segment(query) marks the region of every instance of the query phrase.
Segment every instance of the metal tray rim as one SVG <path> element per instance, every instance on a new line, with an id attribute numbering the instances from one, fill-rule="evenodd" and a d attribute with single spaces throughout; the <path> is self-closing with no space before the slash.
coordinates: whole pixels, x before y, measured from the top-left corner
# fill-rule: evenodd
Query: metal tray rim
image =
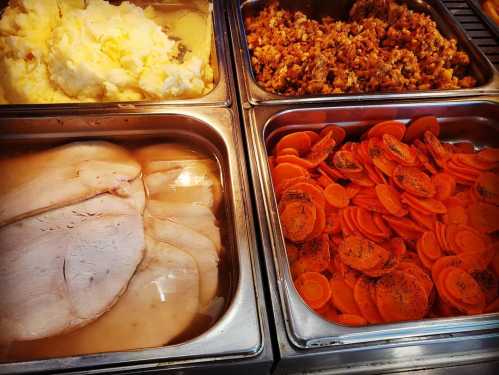
<path id="1" fill-rule="evenodd" d="M 196 110 L 180 108 L 162 108 L 155 112 L 145 113 L 131 113 L 123 112 L 118 114 L 88 115 L 87 118 L 97 118 L 127 116 L 146 119 L 152 117 L 168 117 L 174 115 L 192 118 L 216 133 L 226 150 L 227 155 L 226 166 L 231 179 L 225 183 L 230 184 L 232 193 L 227 199 L 231 204 L 233 222 L 231 226 L 234 233 L 236 256 L 239 263 L 239 276 L 237 289 L 227 310 L 213 326 L 199 336 L 179 344 L 156 348 L 123 352 L 102 353 L 90 355 L 7 363 L 0 363 L 0 374 L 23 373 L 42 371 L 61 371 L 86 369 L 90 371 L 99 367 L 122 366 L 133 366 L 153 367 L 191 362 L 212 362 L 256 357 L 264 350 L 261 308 L 262 300 L 258 295 L 257 286 L 253 253 L 255 249 L 255 234 L 246 218 L 252 216 L 248 214 L 248 204 L 239 195 L 245 196 L 248 190 L 248 186 L 239 162 L 242 150 L 237 131 L 233 129 L 234 113 L 227 108 L 200 108 Z M 122 131 L 108 131 L 105 135 L 120 135 L 135 130 L 127 129 Z M 19 119 L 35 119 L 39 121 L 60 116 L 54 115 L 40 119 L 29 115 Z M 232 332 L 244 330 L 244 334 L 233 337 Z M 63 137 L 68 133 L 61 132 L 49 132 L 50 135 L 59 134 Z M 84 134 L 92 136 L 100 134 L 93 128 L 93 132 Z M 82 117 L 65 113 L 62 117 Z M 4 132 L 0 139 L 9 139 Z M 215 344 L 216 348 L 209 350 L 205 349 Z M 144 134 L 148 134 L 147 130 L 140 129 Z M 2 118 L 2 121 L 9 121 L 9 118 Z"/>
<path id="2" fill-rule="evenodd" d="M 481 0 L 466 0 L 473 10 L 486 24 L 490 30 L 494 33 L 497 38 L 499 38 L 499 25 L 495 24 L 493 20 L 482 10 L 481 5 Z"/>
<path id="3" fill-rule="evenodd" d="M 234 30 L 232 41 L 234 52 L 241 78 L 244 93 L 249 104 L 254 106 L 263 105 L 277 105 L 301 103 L 306 104 L 318 103 L 368 100 L 369 101 L 400 99 L 448 98 L 455 97 L 483 96 L 494 93 L 499 93 L 499 73 L 490 61 L 468 36 L 460 24 L 444 5 L 438 1 L 434 1 L 438 11 L 448 17 L 461 36 L 465 38 L 470 47 L 486 64 L 491 73 L 490 79 L 481 86 L 471 89 L 422 91 L 399 93 L 375 93 L 296 96 L 289 97 L 268 92 L 261 87 L 255 80 L 246 41 L 246 34 L 242 12 L 242 8 L 256 0 L 238 0 L 232 2 L 230 9 L 230 19 L 232 30 Z M 430 8 L 433 4 L 427 4 Z"/>
<path id="4" fill-rule="evenodd" d="M 260 217 L 261 225 L 267 228 L 277 281 L 279 298 L 281 303 L 287 335 L 292 344 L 299 349 L 308 349 L 324 346 L 342 346 L 353 344 L 374 344 L 379 341 L 409 339 L 428 337 L 438 334 L 462 332 L 467 333 L 479 330 L 499 328 L 499 313 L 468 317 L 444 318 L 412 322 L 378 325 L 360 328 L 343 327 L 331 324 L 315 314 L 310 314 L 311 310 L 304 303 L 292 285 L 289 265 L 285 254 L 283 237 L 277 214 L 275 198 L 267 165 L 264 135 L 266 127 L 272 120 L 288 112 L 302 112 L 323 107 L 316 106 L 304 108 L 295 106 L 291 108 L 285 107 L 256 107 L 249 110 L 250 125 L 252 134 L 255 138 L 254 149 L 260 184 L 263 193 L 262 202 L 266 215 L 265 219 Z M 424 102 L 415 102 L 410 104 L 374 104 L 369 106 L 373 107 L 412 106 L 417 107 Z M 499 100 L 495 98 L 488 100 L 476 100 L 475 103 L 486 103 L 499 105 Z M 263 123 L 259 122 L 254 113 L 258 111 L 262 111 L 265 118 Z M 294 323 L 293 315 L 298 312 L 297 320 L 303 325 L 299 327 Z M 344 108 L 352 109 L 356 106 L 334 106 L 333 109 Z M 303 333 L 308 329 L 307 335 Z M 441 104 L 437 101 L 434 105 Z M 423 103 L 427 105 L 433 103 Z"/>
<path id="5" fill-rule="evenodd" d="M 100 110 L 108 108 L 141 108 L 147 110 L 148 107 L 158 106 L 172 107 L 195 106 L 205 106 L 230 107 L 233 100 L 230 88 L 229 72 L 228 68 L 230 65 L 230 49 L 228 41 L 228 37 L 223 0 L 208 0 L 213 4 L 212 15 L 213 28 L 214 36 L 213 41 L 214 45 L 213 50 L 216 54 L 216 63 L 218 67 L 219 75 L 219 80 L 210 92 L 200 98 L 164 100 L 153 100 L 122 102 L 73 103 L 21 104 L 0 104 L 0 115 L 13 112 L 19 112 L 30 113 L 47 110 L 66 110 L 79 109 Z"/>

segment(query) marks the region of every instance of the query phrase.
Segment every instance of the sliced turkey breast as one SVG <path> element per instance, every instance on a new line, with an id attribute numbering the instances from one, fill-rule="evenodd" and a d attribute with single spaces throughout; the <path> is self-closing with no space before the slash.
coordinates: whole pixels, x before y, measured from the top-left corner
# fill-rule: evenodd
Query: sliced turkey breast
<path id="1" fill-rule="evenodd" d="M 194 258 L 198 267 L 200 279 L 200 301 L 201 307 L 207 306 L 216 294 L 218 286 L 218 267 L 219 257 L 216 249 L 212 241 L 198 232 L 168 219 L 162 220 L 151 215 L 146 207 L 144 215 L 144 222 L 146 233 L 157 241 L 164 242 L 188 253 Z"/>
<path id="2" fill-rule="evenodd" d="M 57 209 L 13 223 L 0 229 L 0 302 L 0 341 L 32 340 L 56 335 L 88 324 L 110 309 L 124 290 L 143 256 L 145 247 L 142 218 L 138 211 L 123 199 L 108 194 L 104 194 L 87 201 Z"/>
<path id="3" fill-rule="evenodd" d="M 218 253 L 222 247 L 221 242 L 220 230 L 216 224 L 217 221 L 211 210 L 205 206 L 196 204 L 182 203 L 174 203 L 167 201 L 149 200 L 147 204 L 147 209 L 152 216 L 165 220 L 166 219 L 185 226 L 200 233 L 210 239 L 213 243 Z"/>
<path id="4" fill-rule="evenodd" d="M 14 346 L 9 356 L 18 359 L 32 356 L 41 357 L 53 357 L 101 352 L 128 350 L 134 348 L 158 347 L 167 344 L 174 338 L 186 330 L 196 316 L 199 306 L 199 276 L 197 267 L 193 258 L 185 252 L 147 237 L 147 254 L 131 281 L 126 291 L 113 308 L 94 322 L 72 333 L 57 337 Z"/>
<path id="5" fill-rule="evenodd" d="M 104 192 L 112 191 L 120 188 L 122 184 L 132 180 L 139 176 L 141 169 L 139 165 L 125 149 L 105 142 L 88 142 L 84 143 L 74 143 L 34 154 L 21 156 L 0 161 L 0 170 L 4 173 L 0 190 L 0 227 L 29 216 L 51 209 L 78 202 Z"/>

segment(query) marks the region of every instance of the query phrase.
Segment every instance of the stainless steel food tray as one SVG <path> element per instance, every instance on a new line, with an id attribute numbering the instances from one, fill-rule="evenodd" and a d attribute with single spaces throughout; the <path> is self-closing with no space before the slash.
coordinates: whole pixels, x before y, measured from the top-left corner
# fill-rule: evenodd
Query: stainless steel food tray
<path id="1" fill-rule="evenodd" d="M 473 9 L 483 20 L 486 23 L 490 30 L 492 30 L 495 34 L 496 38 L 499 38 L 499 25 L 496 24 L 493 19 L 484 12 L 481 6 L 482 0 L 467 0 L 467 1 Z"/>
<path id="2" fill-rule="evenodd" d="M 9 112 L 22 110 L 28 113 L 32 113 L 36 111 L 55 110 L 62 109 L 69 110 L 73 110 L 81 108 L 98 109 L 123 108 L 142 108 L 155 105 L 176 106 L 220 106 L 229 107 L 233 99 L 229 85 L 230 65 L 230 49 L 228 41 L 227 27 L 225 17 L 224 0 L 209 0 L 213 3 L 211 8 L 213 23 L 213 35 L 212 45 L 211 62 L 214 72 L 214 89 L 204 96 L 198 98 L 188 99 L 149 101 L 123 102 L 83 103 L 33 104 L 16 104 L 0 105 L 0 114 Z M 0 0 L 0 16 L 7 4 L 9 0 Z M 110 2 L 121 4 L 122 0 Z"/>
<path id="3" fill-rule="evenodd" d="M 397 93 L 333 94 L 335 95 L 287 96 L 273 94 L 264 90 L 257 82 L 252 69 L 249 50 L 247 46 L 244 19 L 246 15 L 254 15 L 266 5 L 270 3 L 270 0 L 236 0 L 231 3 L 229 16 L 233 47 L 242 100 L 249 105 L 257 105 L 270 104 L 274 105 L 348 101 L 404 99 L 415 99 L 472 96 L 499 93 L 499 73 L 483 53 L 466 34 L 464 30 L 439 0 L 399 0 L 413 9 L 428 14 L 436 21 L 440 31 L 444 36 L 456 38 L 461 48 L 469 54 L 471 62 L 470 70 L 478 81 L 477 88 L 456 90 L 438 90 Z M 337 18 L 345 16 L 350 8 L 352 0 L 340 0 L 328 2 L 317 0 L 310 0 L 302 2 L 291 0 L 281 0 L 280 4 L 294 10 L 300 10 L 307 14 L 318 18 L 330 15 Z"/>
<path id="4" fill-rule="evenodd" d="M 218 161 L 222 177 L 226 221 L 225 266 L 229 273 L 229 283 L 231 287 L 231 298 L 225 312 L 216 324 L 200 336 L 183 343 L 159 348 L 23 362 L 0 363 L 0 374 L 40 372 L 81 371 L 86 373 L 116 371 L 159 371 L 211 368 L 219 368 L 218 373 L 223 373 L 222 368 L 234 369 L 239 362 L 245 363 L 248 369 L 261 359 L 270 368 L 271 349 L 268 339 L 268 328 L 259 267 L 242 142 L 235 112 L 222 108 L 204 108 L 195 110 L 182 108 L 168 109 L 162 108 L 142 113 L 124 112 L 100 115 L 80 113 L 76 116 L 59 113 L 36 117 L 13 116 L 0 118 L 0 147 L 4 150 L 20 147 L 49 146 L 68 142 L 100 139 L 122 143 L 151 140 L 155 143 L 171 140 L 200 145 L 211 152 Z"/>
<path id="5" fill-rule="evenodd" d="M 499 314 L 486 314 L 470 317 L 443 318 L 412 322 L 378 325 L 359 328 L 342 326 L 330 323 L 314 313 L 302 300 L 294 288 L 287 258 L 267 160 L 267 147 L 274 137 L 283 135 L 292 130 L 305 129 L 319 129 L 327 124 L 334 123 L 345 128 L 348 134 L 361 132 L 370 125 L 383 120 L 396 119 L 406 122 L 412 117 L 433 114 L 441 120 L 443 136 L 448 139 L 469 139 L 480 145 L 497 145 L 499 130 L 499 100 L 496 96 L 481 100 L 460 101 L 410 102 L 329 107 L 321 106 L 306 108 L 298 106 L 256 106 L 245 111 L 244 116 L 261 233 L 278 341 L 282 359 L 276 367 L 292 372 L 308 371 L 322 369 L 357 372 L 370 371 L 375 372 L 405 368 L 427 367 L 488 360 L 499 357 Z"/>

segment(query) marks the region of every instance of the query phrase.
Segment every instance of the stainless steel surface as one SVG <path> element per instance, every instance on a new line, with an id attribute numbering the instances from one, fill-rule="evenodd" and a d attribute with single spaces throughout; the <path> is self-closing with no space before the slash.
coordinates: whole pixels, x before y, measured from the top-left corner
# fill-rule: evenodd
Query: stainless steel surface
<path id="1" fill-rule="evenodd" d="M 489 15 L 484 12 L 481 6 L 482 0 L 467 0 L 467 1 L 473 9 L 483 20 L 486 23 L 490 30 L 492 30 L 495 34 L 496 38 L 499 38 L 499 27 Z"/>
<path id="2" fill-rule="evenodd" d="M 490 314 L 473 317 L 462 317 L 450 319 L 441 319 L 357 328 L 338 326 L 325 321 L 310 310 L 299 297 L 292 283 L 267 163 L 266 139 L 269 134 L 284 128 L 319 128 L 325 124 L 333 122 L 348 129 L 360 130 L 377 121 L 388 119 L 397 119 L 405 121 L 412 117 L 432 114 L 441 118 L 444 137 L 459 139 L 470 139 L 481 145 L 498 143 L 497 135 L 499 127 L 499 101 L 497 97 L 489 97 L 482 101 L 474 100 L 462 101 L 456 100 L 427 103 L 413 102 L 331 107 L 317 106 L 311 108 L 278 106 L 256 107 L 244 111 L 245 130 L 248 138 L 250 159 L 265 263 L 268 279 L 277 340 L 281 358 L 277 365 L 277 373 L 307 373 L 319 370 L 329 373 L 375 373 L 409 369 L 437 367 L 483 362 L 499 358 L 499 314 Z"/>
<path id="3" fill-rule="evenodd" d="M 472 89 L 452 90 L 439 90 L 399 93 L 376 93 L 354 94 L 318 95 L 302 97 L 289 97 L 270 93 L 261 88 L 256 81 L 250 61 L 250 54 L 247 47 L 244 23 L 244 17 L 249 14 L 255 14 L 271 1 L 265 0 L 236 0 L 231 2 L 229 18 L 232 35 L 232 41 L 243 105 L 261 105 L 306 104 L 337 101 L 335 102 L 345 101 L 376 100 L 442 98 L 485 95 L 499 92 L 499 73 L 482 51 L 478 49 L 460 25 L 439 0 L 401 0 L 411 8 L 429 14 L 437 22 L 439 29 L 445 37 L 456 37 L 461 48 L 469 54 L 471 62 L 471 71 L 478 80 L 478 86 Z M 283 0 L 281 4 L 290 5 L 294 9 L 301 9 L 306 13 L 313 16 L 338 15 L 344 15 L 349 8 L 352 0 L 344 0 L 332 2 L 322 2 L 318 0 L 311 0 L 304 2 L 298 2 L 290 0 Z"/>
<path id="4" fill-rule="evenodd" d="M 144 113 L 124 112 L 100 115 L 80 113 L 69 115 L 58 112 L 46 116 L 34 117 L 17 116 L 0 118 L 0 144 L 3 149 L 20 145 L 52 145 L 78 140 L 102 139 L 127 142 L 141 140 L 153 140 L 159 142 L 166 140 L 177 140 L 205 146 L 214 154 L 220 165 L 226 210 L 228 241 L 224 244 L 228 255 L 226 266 L 231 268 L 232 299 L 224 314 L 214 326 L 201 335 L 187 342 L 161 348 L 34 361 L 0 364 L 0 374 L 23 373 L 44 371 L 52 373 L 59 371 L 79 370 L 84 373 L 107 372 L 113 369 L 163 371 L 173 368 L 201 367 L 228 361 L 233 365 L 237 361 L 249 361 L 265 351 L 267 362 L 269 355 L 268 337 L 264 340 L 263 334 L 268 335 L 268 328 L 265 311 L 252 217 L 244 158 L 244 152 L 237 118 L 232 110 L 221 108 L 201 108 L 196 110 L 181 108 L 170 109 L 156 108 Z"/>
<path id="5" fill-rule="evenodd" d="M 208 106 L 229 107 L 233 101 L 229 84 L 230 64 L 230 48 L 228 40 L 224 6 L 224 0 L 209 0 L 212 2 L 213 38 L 212 45 L 211 62 L 214 72 L 214 86 L 213 90 L 204 96 L 198 98 L 188 99 L 149 101 L 123 102 L 83 103 L 37 104 L 16 104 L 0 105 L 0 115 L 10 113 L 14 111 L 23 111 L 27 113 L 65 109 L 68 110 L 82 109 L 104 110 L 118 108 L 141 108 L 146 109 L 149 107 L 158 105 L 171 106 Z M 0 0 L 0 14 L 7 5 L 9 0 Z"/>

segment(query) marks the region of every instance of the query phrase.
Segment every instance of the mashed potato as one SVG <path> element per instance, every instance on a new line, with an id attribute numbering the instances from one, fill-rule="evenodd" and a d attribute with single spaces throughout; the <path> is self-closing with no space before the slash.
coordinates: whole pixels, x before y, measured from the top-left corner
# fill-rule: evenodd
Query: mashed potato
<path id="1" fill-rule="evenodd" d="M 120 101 L 199 97 L 213 88 L 213 72 L 209 64 L 209 54 L 205 46 L 198 51 L 189 51 L 187 46 L 178 42 L 178 38 L 169 37 L 157 20 L 161 17 L 151 7 L 145 10 L 128 2 L 116 6 L 102 0 L 11 0 L 0 21 L 0 100 L 6 103 L 38 103 Z M 211 21 L 205 17 L 206 28 L 211 35 Z M 211 37 L 203 39 L 211 45 Z"/>

